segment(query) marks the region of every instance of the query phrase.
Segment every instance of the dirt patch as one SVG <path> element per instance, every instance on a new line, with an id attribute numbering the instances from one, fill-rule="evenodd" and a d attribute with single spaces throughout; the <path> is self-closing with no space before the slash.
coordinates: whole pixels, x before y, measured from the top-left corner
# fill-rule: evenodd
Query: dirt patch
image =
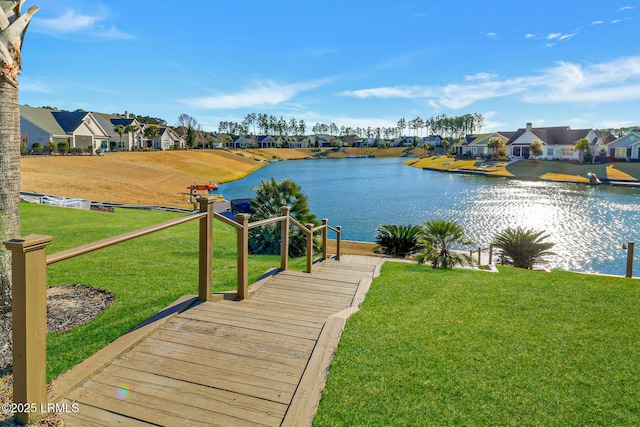
<path id="1" fill-rule="evenodd" d="M 101 290 L 77 284 L 51 287 L 47 289 L 47 332 L 66 332 L 92 319 L 98 314 L 113 303 L 114 297 L 111 293 Z M 13 381 L 11 373 L 12 361 L 11 333 L 12 329 L 12 313 L 11 312 L 0 315 L 0 403 L 12 402 Z M 53 414 L 35 424 L 39 426 L 54 426 L 61 425 L 59 417 Z M 16 425 L 12 418 L 13 414 L 0 412 L 0 426 L 11 426 Z"/>

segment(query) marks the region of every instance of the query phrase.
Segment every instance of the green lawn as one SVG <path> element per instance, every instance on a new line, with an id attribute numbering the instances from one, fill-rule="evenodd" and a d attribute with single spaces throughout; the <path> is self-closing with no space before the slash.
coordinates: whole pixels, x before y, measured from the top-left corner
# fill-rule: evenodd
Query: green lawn
<path id="1" fill-rule="evenodd" d="M 47 364 L 47 379 L 51 380 L 92 354 L 183 295 L 198 295 L 198 220 L 184 224 L 95 252 L 49 266 L 47 270 L 47 281 L 49 286 L 78 283 L 109 291 L 115 295 L 115 303 L 91 321 L 66 333 L 48 333 Z M 165 221 L 185 214 L 118 209 L 113 213 L 105 213 L 22 203 L 20 207 L 22 235 L 45 234 L 53 236 L 53 242 L 46 248 L 49 254 Z M 213 283 L 214 291 L 236 289 L 236 232 L 231 227 L 214 220 L 214 236 Z M 271 267 L 279 267 L 279 256 L 249 256 L 249 278 L 250 284 Z M 291 261 L 291 268 L 303 269 L 304 259 Z"/>
<path id="2" fill-rule="evenodd" d="M 387 263 L 383 266 L 382 275 L 375 280 L 359 312 L 350 318 L 331 367 L 314 426 L 530 425 L 640 425 L 640 283 L 636 280 L 598 277 L 558 271 L 548 274 L 505 267 L 497 274 L 466 270 L 442 271 L 423 266 Z"/>

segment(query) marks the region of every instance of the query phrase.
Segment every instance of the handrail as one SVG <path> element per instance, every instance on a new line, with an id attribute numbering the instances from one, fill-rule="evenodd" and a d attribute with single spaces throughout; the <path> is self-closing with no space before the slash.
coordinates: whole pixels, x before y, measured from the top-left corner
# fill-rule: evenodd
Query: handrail
<path id="1" fill-rule="evenodd" d="M 279 216 L 277 217 L 267 218 L 265 219 L 249 223 L 248 227 L 250 229 L 261 226 L 267 225 L 273 223 L 279 222 L 285 219 L 285 217 L 283 216 Z"/>
<path id="2" fill-rule="evenodd" d="M 241 229 L 242 227 L 240 224 L 233 220 L 228 218 L 227 217 L 216 212 L 214 212 L 214 218 L 220 220 L 220 221 L 237 229 Z"/>
<path id="3" fill-rule="evenodd" d="M 91 252 L 111 246 L 165 229 L 207 216 L 206 212 L 202 213 L 198 213 L 168 221 L 116 236 L 55 253 L 46 257 L 46 264 L 49 265 L 85 254 Z"/>
<path id="4" fill-rule="evenodd" d="M 289 217 L 289 221 L 294 225 L 300 229 L 302 231 L 308 234 L 310 234 L 308 228 L 293 217 Z"/>

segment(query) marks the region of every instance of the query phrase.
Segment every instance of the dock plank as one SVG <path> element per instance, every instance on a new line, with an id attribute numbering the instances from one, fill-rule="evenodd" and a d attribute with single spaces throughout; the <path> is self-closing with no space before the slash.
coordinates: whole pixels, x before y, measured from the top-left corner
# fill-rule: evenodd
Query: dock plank
<path id="1" fill-rule="evenodd" d="M 63 396 L 61 402 L 77 402 L 80 411 L 62 414 L 65 425 L 126 426 L 171 425 L 192 426 L 250 426 L 310 425 L 317 403 L 306 401 L 319 398 L 324 370 L 340 335 L 340 325 L 362 298 L 381 261 L 371 257 L 364 259 L 350 257 L 347 261 L 325 260 L 316 266 L 313 274 L 294 271 L 280 272 L 264 280 L 251 298 L 240 301 L 222 300 L 191 305 L 153 329 L 134 346 L 114 357 L 112 362 L 89 376 L 88 380 Z"/>

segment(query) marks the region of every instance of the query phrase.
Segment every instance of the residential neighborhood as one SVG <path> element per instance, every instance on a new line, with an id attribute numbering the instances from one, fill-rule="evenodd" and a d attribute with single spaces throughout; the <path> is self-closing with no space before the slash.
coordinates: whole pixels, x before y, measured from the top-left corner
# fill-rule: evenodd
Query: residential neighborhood
<path id="1" fill-rule="evenodd" d="M 573 129 L 569 126 L 534 127 L 532 122 L 516 130 L 467 135 L 452 143 L 443 135 L 413 136 L 403 136 L 388 140 L 370 136 L 317 134 L 300 136 L 288 135 L 234 135 L 222 133 L 210 133 L 205 141 L 198 143 L 197 148 L 224 148 L 233 149 L 256 148 L 325 148 L 386 146 L 395 147 L 424 147 L 441 154 L 452 153 L 459 156 L 488 157 L 492 155 L 491 143 L 498 141 L 504 146 L 508 158 L 527 159 L 533 156 L 531 147 L 536 141 L 542 146 L 542 153 L 535 157 L 541 160 L 582 160 L 576 145 L 582 138 L 588 141 L 590 159 L 617 161 L 640 160 L 640 129 L 620 136 L 605 135 L 591 128 Z M 71 153 L 102 153 L 112 151 L 159 150 L 182 149 L 186 148 L 186 137 L 176 128 L 141 123 L 127 112 L 121 115 L 81 111 L 70 112 L 24 106 L 20 106 L 22 144 L 31 153 L 36 142 L 41 147 L 57 147 L 59 143 L 66 142 Z"/>

